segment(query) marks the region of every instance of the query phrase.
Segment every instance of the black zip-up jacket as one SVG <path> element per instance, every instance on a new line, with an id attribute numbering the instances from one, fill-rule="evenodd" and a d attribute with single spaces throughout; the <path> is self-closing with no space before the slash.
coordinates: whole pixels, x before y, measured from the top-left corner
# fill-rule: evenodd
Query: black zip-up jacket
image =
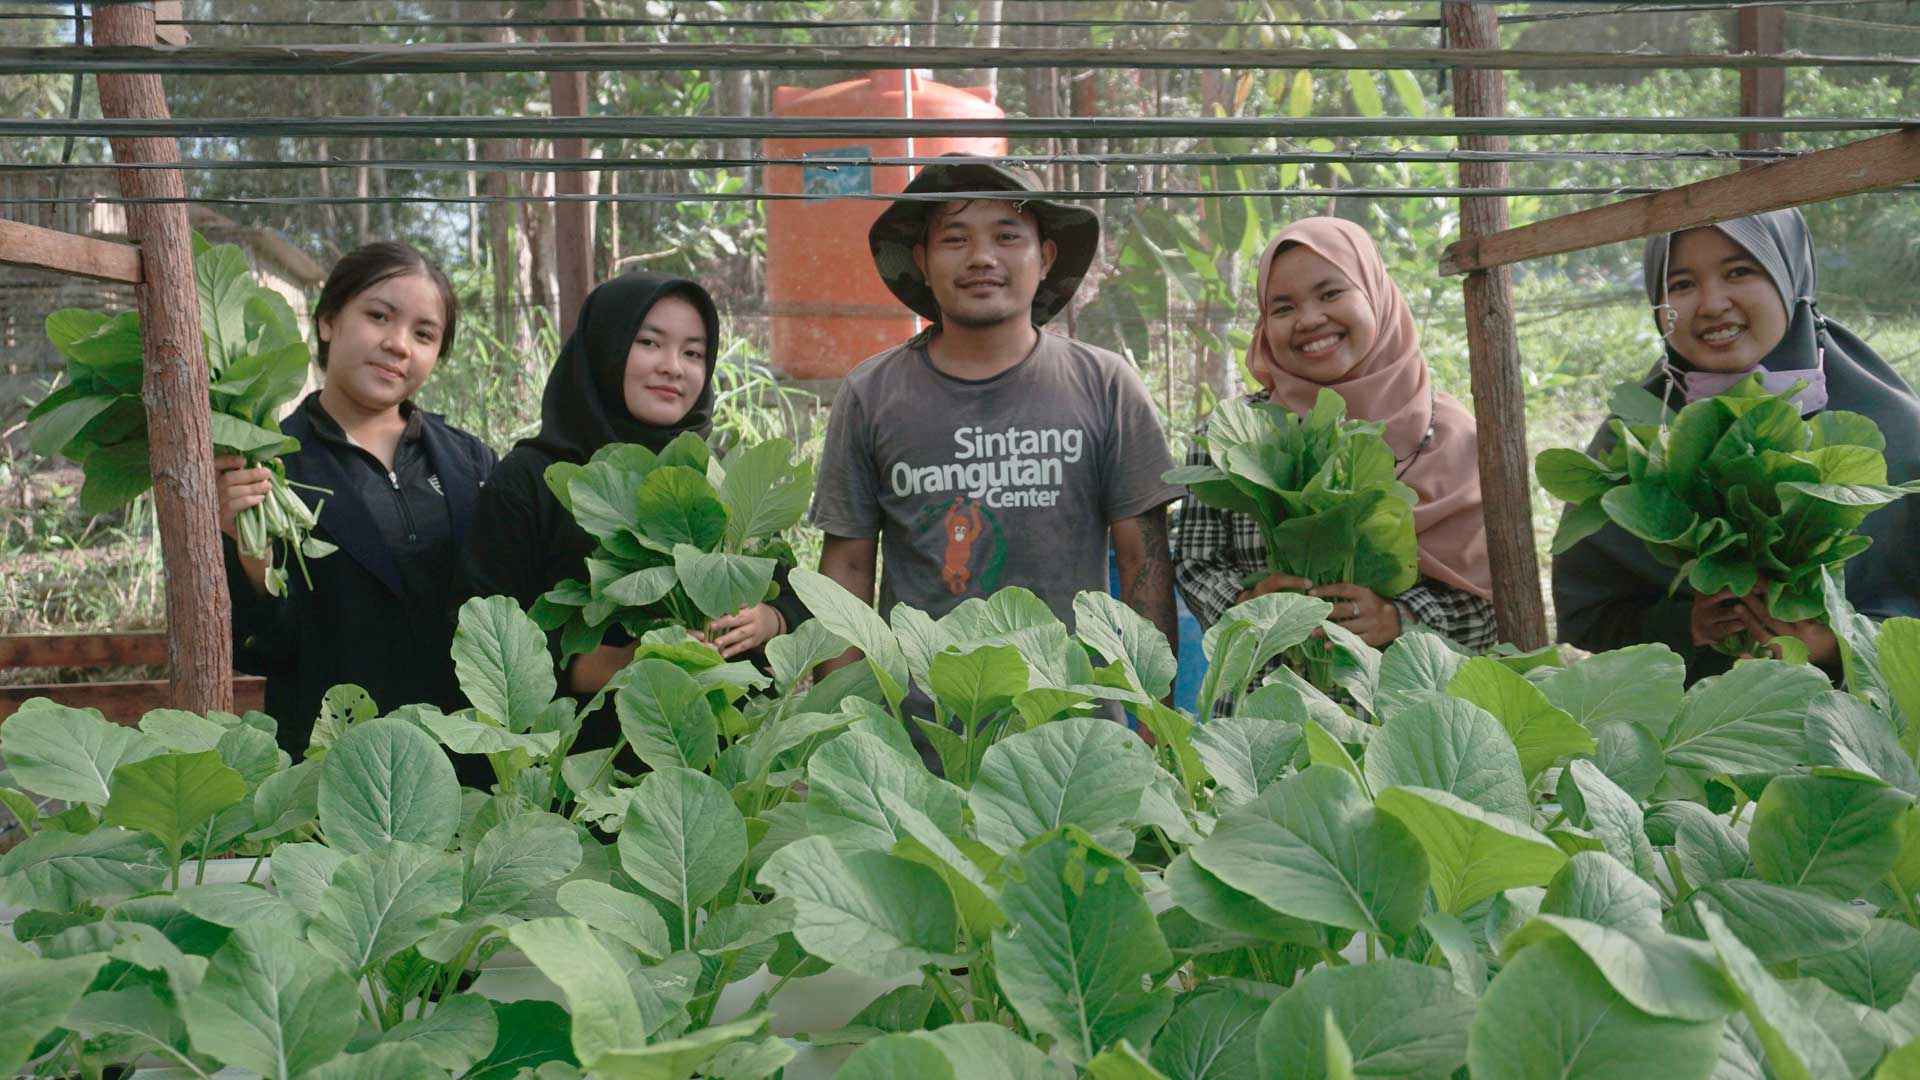
<path id="1" fill-rule="evenodd" d="M 587 580 L 585 562 L 596 543 L 546 487 L 544 471 L 560 459 L 541 448 L 523 443 L 509 452 L 494 471 L 475 512 L 470 538 L 460 550 L 451 602 L 456 605 L 473 596 L 507 595 L 526 609 L 549 590 L 568 579 Z M 573 748 L 578 751 L 613 745 L 620 731 L 611 699 L 594 715 L 586 719 Z M 791 631 L 811 616 L 789 585 L 789 569 L 782 565 L 774 574 L 781 593 L 771 604 Z M 622 644 L 630 639 L 616 626 L 608 633 L 607 644 Z M 561 694 L 569 694 L 565 666 L 558 667 Z M 629 753 L 621 758 L 622 767 L 636 772 L 638 763 Z M 557 662 L 560 634 L 548 634 Z M 761 662 L 763 654 L 757 651 L 741 658 Z"/>
<path id="2" fill-rule="evenodd" d="M 319 506 L 315 535 L 340 549 L 324 558 L 307 560 L 310 588 L 296 564 L 289 566 L 287 596 L 276 598 L 253 592 L 230 538 L 225 543 L 229 591 L 233 600 L 236 668 L 267 677 L 266 710 L 279 724 L 279 744 L 298 760 L 306 748 L 324 694 L 336 684 L 349 683 L 366 689 L 383 714 L 407 704 L 424 703 L 451 709 L 462 705 L 450 653 L 454 626 L 448 601 L 453 559 L 496 455 L 476 437 L 447 425 L 442 417 L 413 408 L 390 472 L 369 452 L 351 443 L 321 407 L 316 392 L 281 424 L 283 432 L 301 441 L 300 451 L 282 457 L 289 479 L 330 492 L 294 488 L 310 506 Z"/>

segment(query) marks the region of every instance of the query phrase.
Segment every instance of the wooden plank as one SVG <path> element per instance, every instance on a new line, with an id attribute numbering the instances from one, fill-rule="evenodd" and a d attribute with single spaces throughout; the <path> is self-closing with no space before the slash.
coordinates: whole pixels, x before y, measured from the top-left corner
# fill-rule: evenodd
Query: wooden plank
<path id="1" fill-rule="evenodd" d="M 147 711 L 171 706 L 170 683 L 158 680 L 87 683 L 0 686 L 0 720 L 4 720 L 31 698 L 44 697 L 72 708 L 98 708 L 110 722 L 133 726 Z M 233 711 L 263 710 L 265 679 L 253 676 L 236 676 L 232 688 Z"/>
<path id="2" fill-rule="evenodd" d="M 1756 54 L 1779 54 L 1785 47 L 1784 7 L 1778 6 L 1740 8 L 1737 14 L 1737 44 L 1740 52 Z M 1741 69 L 1741 115 L 1748 116 L 1781 116 L 1784 112 L 1785 70 L 1778 67 Z M 1751 132 L 1740 135 L 1741 149 L 1751 150 L 1770 149 L 1782 145 L 1777 132 Z M 1752 164 L 1743 164 L 1741 168 L 1752 168 Z"/>
<path id="3" fill-rule="evenodd" d="M 161 665 L 167 662 L 165 634 L 161 632 L 144 633 L 51 635 L 0 635 L 0 668 L 22 668 L 97 667 L 132 665 Z"/>
<path id="4" fill-rule="evenodd" d="M 19 266 L 105 281 L 138 284 L 142 278 L 140 250 L 135 246 L 0 219 L 0 264 Z"/>
<path id="5" fill-rule="evenodd" d="M 1463 287 L 1480 475 L 1495 607 L 1501 639 L 1530 650 L 1549 641 L 1531 513 L 1529 460 L 1526 441 L 1525 388 L 1514 320 L 1510 271 L 1503 267 L 1468 274 Z M 1500 72 L 1462 70 L 1453 75 L 1455 114 L 1462 116 L 1501 116 L 1506 111 L 1505 76 Z M 1497 10 L 1491 4 L 1443 3 L 1442 16 L 1451 41 L 1470 47 L 1495 47 L 1499 41 Z M 1502 231 L 1508 223 L 1504 199 L 1483 197 L 1461 199 L 1461 230 L 1464 238 Z M 1502 187 L 1508 182 L 1505 163 L 1467 161 L 1459 166 L 1462 187 Z M 1463 150 L 1504 151 L 1504 136 L 1462 138 Z"/>
<path id="6" fill-rule="evenodd" d="M 1442 252 L 1440 273 L 1451 275 L 1693 228 L 1749 215 L 1864 193 L 1920 179 L 1920 129 L 1907 129 L 1620 202 L 1552 218 L 1481 237 L 1464 237 Z"/>
<path id="7" fill-rule="evenodd" d="M 178 24 L 182 17 L 182 0 L 154 0 L 154 11 L 156 24 L 155 37 L 158 44 L 173 46 L 185 46 L 190 42 L 191 36 L 186 27 Z"/>
<path id="8" fill-rule="evenodd" d="M 63 45 L 0 47 L 0 74 L 124 73 L 250 75 L 324 74 L 337 75 L 613 70 L 752 69 L 756 70 L 979 69 L 1052 68 L 1108 69 L 1419 70 L 1599 70 L 1613 72 L 1685 69 L 1823 68 L 1908 68 L 1920 66 L 1920 57 L 1894 54 L 1712 53 L 1434 48 L 1155 48 L 844 45 L 781 43 L 518 42 L 513 43 L 232 45 L 149 48 Z"/>
<path id="9" fill-rule="evenodd" d="M 141 204 L 128 206 L 128 230 L 147 256 L 146 280 L 134 290 L 141 321 L 144 358 L 142 395 L 148 423 L 154 503 L 167 590 L 167 642 L 173 706 L 197 713 L 232 708 L 231 612 L 219 532 L 211 438 L 209 383 L 186 206 Z M 97 78 L 101 110 L 108 117 L 163 121 L 170 115 L 158 75 L 102 75 Z M 126 4 L 96 6 L 93 27 L 96 40 L 106 44 L 152 45 L 155 30 L 152 9 Z M 122 170 L 118 176 L 122 195 L 135 199 L 184 197 L 182 174 L 164 170 Z M 173 138 L 120 137 L 111 142 L 115 161 L 146 163 L 179 161 L 178 144 Z"/>

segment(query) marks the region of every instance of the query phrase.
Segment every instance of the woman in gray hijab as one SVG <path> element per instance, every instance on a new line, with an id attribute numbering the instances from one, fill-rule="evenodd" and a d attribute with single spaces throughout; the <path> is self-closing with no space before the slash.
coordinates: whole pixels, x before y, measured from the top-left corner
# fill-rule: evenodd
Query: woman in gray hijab
<path id="1" fill-rule="evenodd" d="M 1863 340 L 1817 309 L 1815 255 L 1809 230 L 1800 212 L 1789 209 L 1648 239 L 1643 258 L 1648 296 L 1665 343 L 1663 356 L 1641 385 L 1672 408 L 1715 395 L 1759 370 L 1768 389 L 1777 393 L 1805 383 L 1795 398 L 1805 416 L 1829 407 L 1864 414 L 1876 423 L 1885 437 L 1890 484 L 1920 477 L 1920 398 Z M 1642 542 L 1611 523 L 1553 561 L 1552 577 L 1560 640 L 1594 652 L 1650 642 L 1666 643 L 1685 659 L 1690 680 L 1725 671 L 1733 661 L 1711 645 L 1745 628 L 1761 640 L 1782 635 L 1799 637 L 1823 668 L 1838 669 L 1833 634 L 1817 621 L 1783 624 L 1766 613 L 1764 597 L 1697 596 L 1684 582 L 1669 596 L 1674 571 L 1655 560 Z M 1844 567 L 1848 599 L 1857 610 L 1877 620 L 1897 615 L 1920 616 L 1920 558 L 1913 500 L 1899 500 L 1869 516 L 1860 531 L 1875 542 Z M 1611 448 L 1613 435 L 1604 426 L 1588 449 L 1597 455 Z"/>

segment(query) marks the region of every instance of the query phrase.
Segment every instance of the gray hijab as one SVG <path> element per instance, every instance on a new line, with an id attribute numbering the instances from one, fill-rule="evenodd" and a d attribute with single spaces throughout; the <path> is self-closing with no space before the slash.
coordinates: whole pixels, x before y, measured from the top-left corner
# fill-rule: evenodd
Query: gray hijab
<path id="1" fill-rule="evenodd" d="M 1873 419 L 1885 437 L 1890 483 L 1920 478 L 1920 398 L 1864 340 L 1817 310 L 1817 269 L 1810 230 L 1799 210 L 1787 209 L 1714 225 L 1753 257 L 1771 276 L 1791 317 L 1783 338 L 1760 363 L 1775 372 L 1824 366 L 1829 408 L 1859 413 Z M 1664 597 L 1674 571 L 1655 561 L 1641 542 L 1610 524 L 1553 561 L 1553 588 L 1560 639 L 1590 649 L 1610 649 L 1645 641 L 1664 641 L 1688 658 L 1690 678 L 1726 667 L 1727 660 L 1708 650 L 1694 651 L 1684 636 L 1685 620 Z M 1920 616 L 1920 507 L 1911 496 L 1869 516 L 1860 532 L 1873 538 L 1873 546 L 1845 564 L 1848 596 L 1858 610 L 1879 620 L 1896 615 Z M 1673 233 L 1649 238 L 1643 256 L 1647 292 L 1657 324 Z M 1667 365 L 1684 372 L 1690 366 L 1667 344 L 1665 362 L 1655 366 L 1641 385 L 1657 398 L 1669 392 Z M 1611 447 L 1611 434 L 1604 426 L 1587 449 L 1598 454 Z M 1683 582 L 1674 599 L 1683 606 L 1691 602 L 1692 593 Z"/>

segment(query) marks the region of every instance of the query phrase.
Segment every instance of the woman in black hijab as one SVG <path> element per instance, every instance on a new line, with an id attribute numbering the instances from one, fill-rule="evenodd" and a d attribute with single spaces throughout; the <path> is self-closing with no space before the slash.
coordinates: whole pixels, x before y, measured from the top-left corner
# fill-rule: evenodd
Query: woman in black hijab
<path id="1" fill-rule="evenodd" d="M 541 429 L 502 459 L 480 497 L 455 573 L 454 604 L 476 596 L 507 595 L 525 608 L 562 581 L 587 579 L 585 560 L 596 545 L 547 487 L 543 473 L 556 462 L 584 464 L 606 444 L 634 442 L 658 453 L 683 432 L 707 437 L 711 424 L 713 364 L 719 350 L 719 317 L 709 294 L 693 281 L 650 273 L 629 273 L 599 286 L 585 299 L 578 322 L 549 377 L 543 398 Z M 778 599 L 711 624 L 708 638 L 728 657 L 747 653 L 803 621 L 807 613 L 784 586 Z M 632 644 L 616 626 L 608 632 L 609 643 L 571 660 L 559 674 L 562 693 L 593 695 L 632 659 Z M 589 718 L 574 747 L 581 750 L 613 745 L 618 725 Z"/>
<path id="2" fill-rule="evenodd" d="M 1815 254 L 1809 229 L 1799 211 L 1788 209 L 1647 240 L 1644 256 L 1646 287 L 1664 343 L 1664 356 L 1641 385 L 1672 408 L 1719 393 L 1757 371 L 1774 393 L 1805 383 L 1796 398 L 1804 416 L 1832 407 L 1872 418 L 1885 438 L 1889 484 L 1920 478 L 1920 398 L 1861 338 L 1817 310 Z M 1711 643 L 1744 628 L 1763 641 L 1783 634 L 1802 638 L 1822 666 L 1835 670 L 1831 632 L 1816 622 L 1781 624 L 1767 616 L 1763 598 L 1697 597 L 1683 581 L 1671 598 L 1667 589 L 1675 571 L 1656 561 L 1642 542 L 1610 523 L 1553 561 L 1553 587 L 1560 639 L 1595 652 L 1648 642 L 1666 643 L 1686 660 L 1689 680 L 1725 671 L 1734 660 L 1711 649 Z M 1868 617 L 1920 616 L 1920 548 L 1913 543 L 1920 506 L 1904 498 L 1869 515 L 1860 529 L 1874 544 L 1845 564 L 1848 602 Z M 1611 432 L 1604 427 L 1588 450 L 1599 455 L 1612 447 Z"/>

